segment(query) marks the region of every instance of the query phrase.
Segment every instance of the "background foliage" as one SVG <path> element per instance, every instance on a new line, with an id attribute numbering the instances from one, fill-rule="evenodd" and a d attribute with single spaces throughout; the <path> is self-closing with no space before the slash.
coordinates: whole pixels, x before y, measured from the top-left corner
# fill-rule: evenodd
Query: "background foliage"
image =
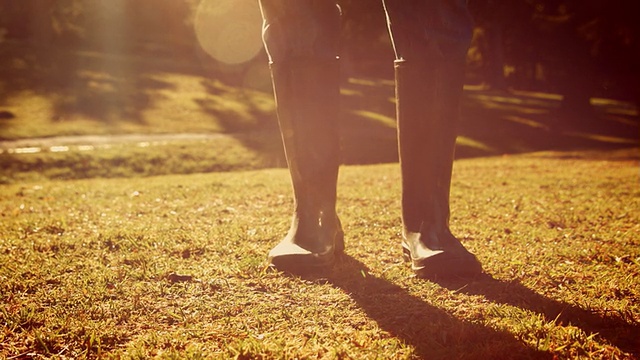
<path id="1" fill-rule="evenodd" d="M 590 96 L 602 96 L 639 102 L 640 27 L 634 0 L 519 0 L 509 1 L 487 0 L 471 0 L 470 4 L 476 23 L 474 43 L 469 55 L 470 71 L 468 78 L 470 82 L 481 83 L 496 89 L 516 88 L 523 90 L 550 91 L 565 95 L 565 109 L 584 111 L 588 108 Z M 122 23 L 110 25 L 120 28 L 119 34 L 127 40 L 119 42 L 127 47 L 118 50 L 129 52 L 151 52 L 164 57 L 181 57 L 198 62 L 202 55 L 192 30 L 195 11 L 200 0 L 122 0 L 107 2 L 103 0 L 29 0 L 19 1 L 1 0 L 0 5 L 0 25 L 4 40 L 30 41 L 50 52 L 52 48 L 68 47 L 100 49 L 104 44 L 98 24 L 105 16 L 105 10 L 127 14 Z M 347 71 L 390 76 L 388 63 L 392 57 L 388 42 L 381 1 L 339 0 L 344 16 L 343 36 L 345 67 Z"/>

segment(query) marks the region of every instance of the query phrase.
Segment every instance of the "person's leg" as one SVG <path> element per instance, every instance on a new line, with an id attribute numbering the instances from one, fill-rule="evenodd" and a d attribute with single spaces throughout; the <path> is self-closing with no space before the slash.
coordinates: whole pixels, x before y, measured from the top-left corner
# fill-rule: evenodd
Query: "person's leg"
<path id="1" fill-rule="evenodd" d="M 304 272 L 329 266 L 343 249 L 343 234 L 336 210 L 336 187 L 340 157 L 339 152 L 338 115 L 339 88 L 338 41 L 340 22 L 340 12 L 336 4 L 327 0 L 259 0 L 264 20 L 263 37 L 269 58 L 280 128 L 293 186 L 294 212 L 291 228 L 285 237 L 268 255 L 270 263 L 278 269 L 291 272 Z"/>
<path id="2" fill-rule="evenodd" d="M 397 112 L 402 183 L 403 253 L 411 261 L 413 270 L 420 276 L 442 276 L 475 274 L 481 272 L 481 266 L 473 254 L 467 251 L 451 233 L 449 227 L 449 195 L 460 101 L 464 78 L 465 59 L 471 36 L 472 24 L 464 0 L 383 0 L 396 57 L 395 65 Z"/>

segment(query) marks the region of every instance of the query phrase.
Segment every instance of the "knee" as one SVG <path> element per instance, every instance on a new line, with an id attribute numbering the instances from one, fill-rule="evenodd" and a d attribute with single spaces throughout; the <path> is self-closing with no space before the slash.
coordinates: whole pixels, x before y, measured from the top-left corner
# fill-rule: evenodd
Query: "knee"
<path id="1" fill-rule="evenodd" d="M 263 41 L 271 62 L 283 62 L 295 59 L 334 60 L 338 54 L 340 30 L 340 8 L 330 1 L 325 0 L 309 1 L 297 0 L 283 1 L 263 0 L 261 3 L 263 15 Z"/>

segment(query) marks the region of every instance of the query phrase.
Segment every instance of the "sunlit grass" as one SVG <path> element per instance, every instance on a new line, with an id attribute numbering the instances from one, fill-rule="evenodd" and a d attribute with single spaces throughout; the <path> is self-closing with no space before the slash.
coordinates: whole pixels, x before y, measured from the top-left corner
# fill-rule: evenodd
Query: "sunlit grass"
<path id="1" fill-rule="evenodd" d="M 186 56 L 157 56 L 62 49 L 52 51 L 49 58 L 37 58 L 28 47 L 8 44 L 5 57 L 0 60 L 0 90 L 4 99 L 0 103 L 0 138 L 4 140 L 73 135 L 152 134 L 190 133 L 211 134 L 225 133 L 240 138 L 244 151 L 258 153 L 272 150 L 274 145 L 263 147 L 263 141 L 245 141 L 242 136 L 268 137 L 270 145 L 277 137 L 275 108 L 266 59 L 239 66 L 222 66 L 208 58 L 197 61 Z M 564 118 L 556 113 L 562 99 L 555 94 L 517 91 L 501 92 L 468 86 L 464 94 L 458 155 L 462 157 L 496 155 L 545 150 L 567 150 L 629 146 L 637 143 L 638 121 L 630 111 L 634 108 L 630 103 L 594 98 L 594 113 L 586 118 Z M 341 88 L 341 108 L 340 121 L 345 163 L 375 163 L 396 161 L 394 84 L 392 79 L 347 77 L 345 73 Z M 17 162 L 31 162 L 32 159 L 12 158 Z M 271 153 L 261 157 L 274 158 Z M 575 136 L 576 132 L 589 136 Z"/>
<path id="2" fill-rule="evenodd" d="M 380 125 L 394 129 L 397 128 L 396 119 L 382 114 L 370 111 L 364 110 L 353 111 L 353 114 L 366 119 L 374 122 L 375 124 Z"/>
<path id="3" fill-rule="evenodd" d="M 456 141 L 456 145 L 459 150 L 462 147 L 466 147 L 481 151 L 487 154 L 495 154 L 497 151 L 489 146 L 480 142 L 463 136 L 459 136 Z"/>
<path id="4" fill-rule="evenodd" d="M 95 118 L 81 109 L 84 104 L 74 105 L 79 97 L 83 97 L 72 88 L 63 89 L 59 94 L 49 97 L 27 90 L 13 94 L 2 109 L 13 114 L 14 118 L 3 122 L 0 138 L 7 139 L 69 135 L 147 133 L 205 133 L 236 132 L 240 129 L 254 126 L 259 122 L 271 122 L 275 127 L 273 96 L 269 93 L 227 86 L 217 81 L 205 79 L 199 76 L 170 73 L 156 73 L 145 78 L 164 86 L 135 89 L 141 92 L 146 102 L 140 112 L 130 113 L 115 107 L 128 106 L 139 106 L 135 97 L 122 98 L 122 94 L 115 93 L 118 89 L 108 91 L 94 100 L 102 104 L 104 110 L 103 117 Z M 99 86 L 92 78 L 106 74 L 100 73 L 85 78 L 90 87 Z M 55 104 L 68 103 L 63 111 Z M 221 95 L 209 94 L 213 90 Z"/>
<path id="5" fill-rule="evenodd" d="M 94 145 L 79 145 L 19 148 L 13 153 L 0 153 L 0 183 L 9 183 L 30 180 L 57 179 L 67 179 L 129 177 L 141 177 L 159 175 L 233 171 L 283 166 L 285 162 L 282 147 L 277 133 L 266 133 L 237 137 L 223 136 L 199 140 L 170 140 L 151 143 L 107 143 Z"/>
<path id="6" fill-rule="evenodd" d="M 559 106 L 559 95 L 521 92 L 500 93 L 467 88 L 457 152 L 463 157 L 497 155 L 505 156 L 462 160 L 455 163 L 452 203 L 452 229 L 481 260 L 488 276 L 475 279 L 432 282 L 416 279 L 400 258 L 400 182 L 398 165 L 344 166 L 340 175 L 339 209 L 347 235 L 347 256 L 333 272 L 318 279 L 299 279 L 264 271 L 265 254 L 286 231 L 291 216 L 290 185 L 286 169 L 263 169 L 284 166 L 266 63 L 249 65 L 244 74 L 207 73 L 208 69 L 162 57 L 60 51 L 51 64 L 41 64 L 28 57 L 4 57 L 0 76 L 1 103 L 0 138 L 11 139 L 67 135 L 176 133 L 227 134 L 214 139 L 156 143 L 120 143 L 103 146 L 50 143 L 43 151 L 0 155 L 0 357 L 229 358 L 628 358 L 638 357 L 640 230 L 637 149 L 616 152 L 575 150 L 637 145 L 638 122 L 629 103 L 599 100 L 592 102 L 602 116 L 578 133 L 580 122 L 565 128 L 550 114 Z M 397 161 L 392 79 L 348 78 L 343 81 L 341 127 L 344 162 L 352 165 Z M 573 150 L 512 156 L 508 154 L 551 149 Z"/>
<path id="7" fill-rule="evenodd" d="M 631 145 L 638 144 L 638 139 L 633 139 L 618 137 L 608 136 L 596 134 L 592 134 L 579 132 L 571 132 L 567 135 L 574 136 L 580 138 L 590 139 L 605 143 L 622 144 L 627 144 Z"/>
<path id="8" fill-rule="evenodd" d="M 541 123 L 540 122 L 518 116 L 505 116 L 504 119 L 507 120 L 517 123 L 532 127 L 533 128 L 539 128 L 548 130 L 549 128 L 548 126 Z"/>
<path id="9" fill-rule="evenodd" d="M 284 358 L 631 358 L 638 355 L 640 248 L 640 205 L 636 153 L 627 151 L 612 153 L 549 153 L 458 161 L 455 165 L 452 192 L 452 229 L 479 258 L 488 276 L 467 281 L 457 280 L 433 282 L 414 278 L 400 258 L 399 170 L 396 164 L 343 167 L 340 175 L 338 208 L 346 231 L 347 255 L 333 272 L 318 279 L 299 279 L 264 270 L 266 252 L 283 236 L 290 220 L 290 185 L 286 169 L 137 178 L 54 181 L 44 179 L 0 186 L 0 357 L 24 356 L 63 357 Z"/>

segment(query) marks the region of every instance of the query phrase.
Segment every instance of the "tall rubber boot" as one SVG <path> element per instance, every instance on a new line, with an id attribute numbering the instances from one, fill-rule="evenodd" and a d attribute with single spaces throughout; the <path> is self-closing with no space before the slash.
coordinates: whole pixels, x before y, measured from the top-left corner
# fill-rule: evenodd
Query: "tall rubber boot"
<path id="1" fill-rule="evenodd" d="M 403 254 L 406 259 L 411 261 L 412 270 L 420 277 L 465 276 L 477 274 L 482 271 L 480 263 L 452 234 L 449 228 L 449 195 L 456 137 L 456 126 L 459 115 L 459 107 L 464 76 L 464 64 L 425 59 L 417 62 L 411 62 L 400 59 L 395 62 L 396 89 L 399 148 L 402 177 Z"/>
<path id="2" fill-rule="evenodd" d="M 287 272 L 300 273 L 317 270 L 329 267 L 344 249 L 343 232 L 336 211 L 336 189 L 340 158 L 338 124 L 339 80 L 338 59 L 330 61 L 305 59 L 271 64 L 271 69 L 277 108 L 278 118 L 293 187 L 294 203 L 294 212 L 290 230 L 283 240 L 268 253 L 269 262 L 276 268 Z"/>

